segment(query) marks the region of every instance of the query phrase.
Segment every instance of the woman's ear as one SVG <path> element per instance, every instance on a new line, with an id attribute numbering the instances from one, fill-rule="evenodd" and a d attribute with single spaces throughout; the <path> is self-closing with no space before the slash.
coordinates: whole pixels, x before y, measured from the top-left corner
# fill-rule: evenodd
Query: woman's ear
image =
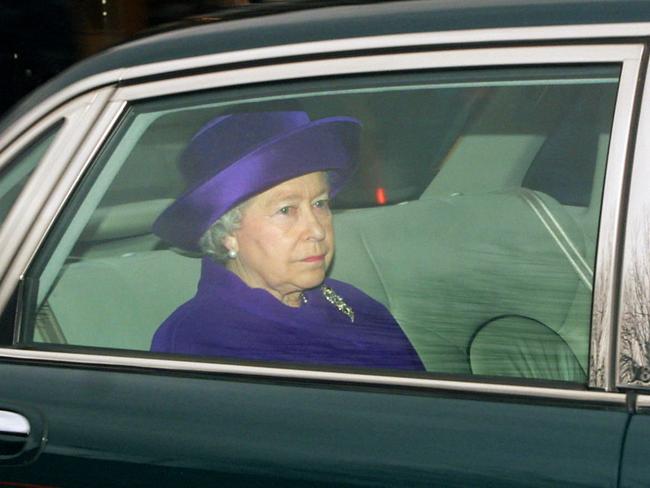
<path id="1" fill-rule="evenodd" d="M 228 251 L 233 251 L 237 252 L 239 251 L 238 244 L 237 240 L 235 236 L 231 234 L 230 234 L 223 238 L 222 242 Z"/>

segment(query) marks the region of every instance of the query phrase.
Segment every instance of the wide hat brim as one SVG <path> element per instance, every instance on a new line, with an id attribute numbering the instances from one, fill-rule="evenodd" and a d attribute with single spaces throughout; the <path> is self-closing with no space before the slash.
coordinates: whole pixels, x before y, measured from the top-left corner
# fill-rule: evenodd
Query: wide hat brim
<path id="1" fill-rule="evenodd" d="M 173 246 L 192 252 L 200 252 L 199 241 L 208 228 L 229 210 L 252 197 L 285 181 L 310 173 L 322 171 L 328 172 L 331 197 L 337 193 L 357 168 L 359 155 L 360 124 L 356 119 L 345 117 L 331 117 L 313 121 L 262 144 L 228 166 L 187 191 L 162 212 L 153 225 L 153 232 Z"/>

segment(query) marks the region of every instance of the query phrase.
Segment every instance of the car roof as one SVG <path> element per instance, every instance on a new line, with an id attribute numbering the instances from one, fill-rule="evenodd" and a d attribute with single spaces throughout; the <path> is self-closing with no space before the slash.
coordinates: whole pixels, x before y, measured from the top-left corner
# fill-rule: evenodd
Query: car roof
<path id="1" fill-rule="evenodd" d="M 0 123 L 0 133 L 24 113 L 36 106 L 51 95 L 80 80 L 104 72 L 146 64 L 196 56 L 287 44 L 393 34 L 474 29 L 637 22 L 650 21 L 650 0 L 417 0 L 369 4 L 365 3 L 322 7 L 323 2 L 315 2 L 317 8 L 308 8 L 309 2 L 294 2 L 297 10 L 291 11 L 285 4 L 276 15 L 273 9 L 263 9 L 260 15 L 247 19 L 235 14 L 233 20 L 228 20 L 228 15 L 208 15 L 201 17 L 206 24 L 173 30 L 138 39 L 110 49 L 76 64 L 47 83 L 23 100 Z"/>

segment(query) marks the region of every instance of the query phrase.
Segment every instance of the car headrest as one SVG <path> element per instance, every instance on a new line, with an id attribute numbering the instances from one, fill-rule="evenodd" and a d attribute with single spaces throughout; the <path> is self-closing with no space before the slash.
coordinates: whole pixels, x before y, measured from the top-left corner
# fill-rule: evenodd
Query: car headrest
<path id="1" fill-rule="evenodd" d="M 480 375 L 531 378 L 581 382 L 585 382 L 585 373 L 571 349 L 559 334 L 541 322 L 521 315 L 513 315 L 494 318 L 482 325 L 469 343 L 468 352 L 472 373 Z"/>
<path id="2" fill-rule="evenodd" d="M 97 241 L 133 237 L 151 233 L 151 226 L 160 213 L 174 200 L 171 199 L 156 199 L 97 208 L 80 237 L 80 241 Z"/>

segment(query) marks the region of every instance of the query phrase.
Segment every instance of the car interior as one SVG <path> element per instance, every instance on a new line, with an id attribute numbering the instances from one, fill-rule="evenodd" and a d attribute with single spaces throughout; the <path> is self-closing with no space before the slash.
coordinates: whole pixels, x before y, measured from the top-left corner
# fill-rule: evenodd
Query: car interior
<path id="1" fill-rule="evenodd" d="M 362 164 L 353 182 L 334 202 L 336 254 L 329 276 L 353 284 L 388 307 L 412 342 L 429 372 L 585 382 L 587 368 L 593 272 L 602 187 L 616 92 L 616 79 L 600 82 L 556 83 L 547 75 L 516 86 L 506 83 L 467 84 L 449 88 L 411 89 L 395 81 L 386 92 L 365 91 L 318 97 L 303 93 L 290 99 L 252 105 L 257 110 L 301 108 L 314 118 L 343 114 L 358 117 L 364 125 Z M 250 110 L 252 104 L 195 105 L 185 110 L 163 110 L 154 113 L 145 108 L 131 112 L 88 173 L 88 185 L 78 188 L 60 230 L 45 247 L 27 278 L 34 284 L 24 314 L 23 341 L 27 343 L 148 351 L 154 331 L 172 311 L 195 294 L 201 260 L 171 248 L 150 233 L 154 219 L 184 188 L 176 169 L 176 159 L 191 136 L 205 120 L 229 110 Z M 378 187 L 389 197 L 386 203 L 375 201 Z M 135 121 L 147 119 L 139 130 Z"/>

